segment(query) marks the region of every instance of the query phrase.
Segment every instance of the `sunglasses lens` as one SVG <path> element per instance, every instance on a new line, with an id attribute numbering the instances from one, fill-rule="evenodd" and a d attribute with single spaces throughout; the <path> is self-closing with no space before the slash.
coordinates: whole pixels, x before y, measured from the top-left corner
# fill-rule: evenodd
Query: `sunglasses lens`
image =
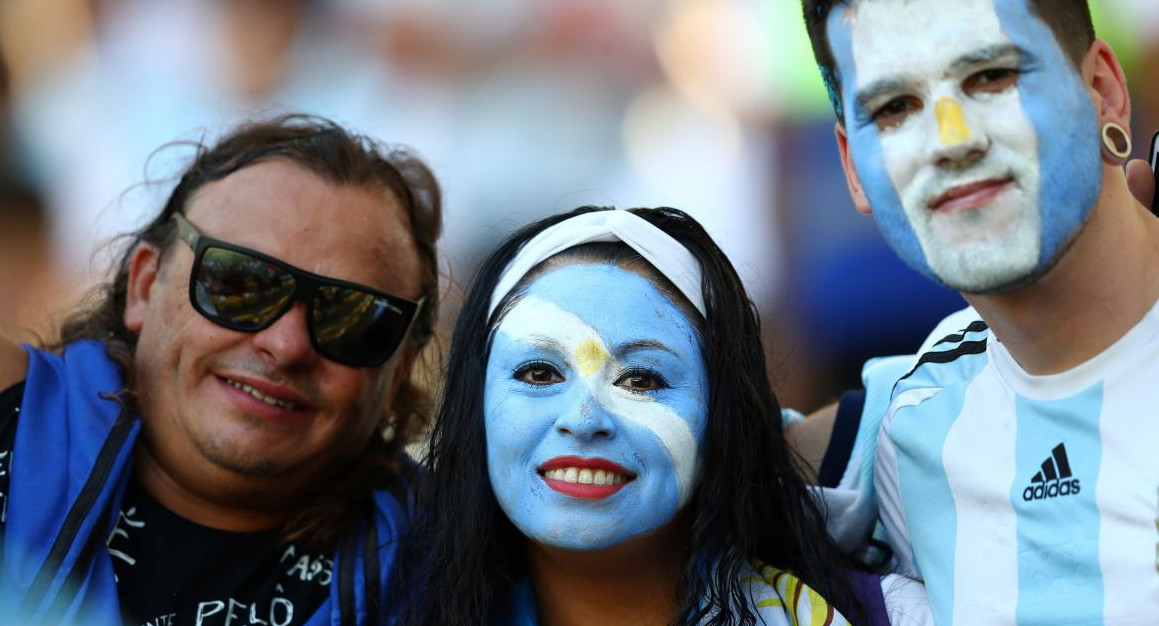
<path id="1" fill-rule="evenodd" d="M 290 305 L 295 285 L 293 276 L 274 265 L 241 252 L 211 247 L 204 251 L 194 277 L 195 304 L 199 311 L 208 318 L 233 329 L 247 331 L 258 330 L 264 327 Z"/>
<path id="2" fill-rule="evenodd" d="M 321 354 L 337 362 L 358 366 L 378 365 L 388 359 L 402 341 L 414 312 L 413 306 L 405 302 L 400 303 L 361 290 L 339 286 L 327 285 L 317 288 L 313 308 L 313 329 L 316 346 Z"/>

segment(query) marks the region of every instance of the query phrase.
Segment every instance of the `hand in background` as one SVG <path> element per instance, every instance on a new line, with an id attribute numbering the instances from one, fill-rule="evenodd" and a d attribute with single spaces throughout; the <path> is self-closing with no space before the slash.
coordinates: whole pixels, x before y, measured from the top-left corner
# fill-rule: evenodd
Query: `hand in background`
<path id="1" fill-rule="evenodd" d="M 1135 198 L 1146 207 L 1151 208 L 1155 193 L 1155 182 L 1152 170 L 1147 162 L 1141 159 L 1134 159 L 1127 163 L 1126 172 L 1129 189 Z"/>

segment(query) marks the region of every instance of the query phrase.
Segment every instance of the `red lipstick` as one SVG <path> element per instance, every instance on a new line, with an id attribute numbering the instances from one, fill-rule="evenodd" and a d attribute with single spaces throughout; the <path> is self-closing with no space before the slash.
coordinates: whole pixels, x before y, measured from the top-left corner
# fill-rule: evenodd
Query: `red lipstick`
<path id="1" fill-rule="evenodd" d="M 606 498 L 618 492 L 635 478 L 635 474 L 624 468 L 606 459 L 598 458 L 585 458 L 573 456 L 562 456 L 551 459 L 540 466 L 537 471 L 549 488 L 562 494 L 582 499 L 597 500 Z"/>

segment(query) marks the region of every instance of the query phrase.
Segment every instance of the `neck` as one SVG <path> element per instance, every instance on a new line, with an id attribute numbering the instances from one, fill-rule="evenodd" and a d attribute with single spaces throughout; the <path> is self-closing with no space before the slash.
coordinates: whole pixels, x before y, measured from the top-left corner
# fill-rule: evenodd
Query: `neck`
<path id="1" fill-rule="evenodd" d="M 978 311 L 996 336 L 1024 369 L 1032 375 L 1044 375 L 1062 372 L 1084 363 L 1112 345 L 1141 320 L 1159 298 L 1159 221 L 1131 197 L 1121 177 L 1107 176 L 1103 180 L 1107 188 L 1070 247 L 1048 273 L 1030 285 L 1008 293 L 965 296 Z"/>
<path id="2" fill-rule="evenodd" d="M 541 623 L 547 626 L 566 626 L 588 624 L 660 626 L 671 623 L 680 607 L 678 589 L 686 555 L 683 546 L 684 526 L 675 521 L 651 534 L 631 539 L 610 548 L 598 551 L 577 551 L 558 549 L 529 540 L 527 544 L 528 563 L 536 595 Z"/>
<path id="3" fill-rule="evenodd" d="M 195 491 L 184 486 L 190 482 L 175 479 L 149 450 L 147 445 L 138 444 L 134 452 L 134 471 L 143 488 L 161 505 L 186 520 L 215 529 L 237 532 L 253 532 L 271 529 L 288 521 L 295 511 L 292 507 L 280 506 L 274 499 L 254 498 L 251 490 L 232 498 L 228 496 L 228 491 L 219 490 L 217 484 L 210 480 L 193 483 L 201 487 Z"/>

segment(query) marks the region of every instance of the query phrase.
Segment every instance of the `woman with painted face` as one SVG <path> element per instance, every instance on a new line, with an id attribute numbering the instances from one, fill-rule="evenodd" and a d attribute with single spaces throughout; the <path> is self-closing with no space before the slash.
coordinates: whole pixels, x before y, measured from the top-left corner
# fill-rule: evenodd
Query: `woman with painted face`
<path id="1" fill-rule="evenodd" d="M 482 265 L 459 317 L 450 354 L 443 402 L 433 431 L 414 537 L 409 543 L 409 624 L 708 624 L 887 623 L 880 579 L 848 569 L 827 537 L 822 515 L 797 473 L 782 433 L 779 406 L 769 387 L 756 314 L 732 265 L 699 224 L 675 208 L 620 210 L 583 208 L 526 226 L 501 245 Z M 890 580 L 890 600 L 914 602 L 915 621 L 922 607 L 921 587 Z"/>

